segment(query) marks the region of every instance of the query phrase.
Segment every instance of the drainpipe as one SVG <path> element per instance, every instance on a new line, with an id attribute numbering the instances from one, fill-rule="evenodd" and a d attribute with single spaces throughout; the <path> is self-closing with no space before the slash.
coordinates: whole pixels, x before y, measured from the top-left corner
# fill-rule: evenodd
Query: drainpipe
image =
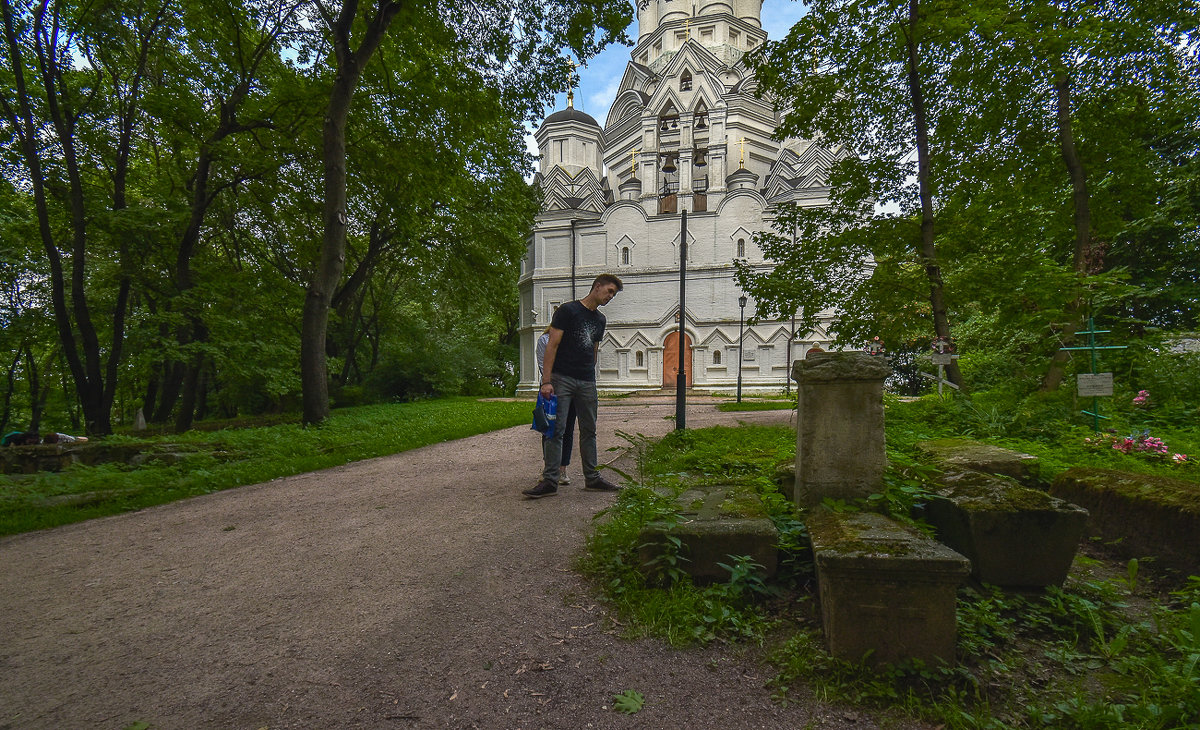
<path id="1" fill-rule="evenodd" d="M 572 300 L 577 299 L 576 290 L 576 269 L 577 265 L 576 256 L 576 241 L 575 230 L 577 219 L 572 218 L 570 222 L 571 236 L 571 292 Z"/>

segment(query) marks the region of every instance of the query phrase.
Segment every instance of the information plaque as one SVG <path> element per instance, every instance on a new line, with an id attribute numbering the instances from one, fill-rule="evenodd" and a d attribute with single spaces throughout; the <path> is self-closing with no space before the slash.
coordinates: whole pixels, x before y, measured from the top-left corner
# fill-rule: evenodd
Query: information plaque
<path id="1" fill-rule="evenodd" d="M 1113 396 L 1113 373 L 1082 374 L 1077 375 L 1078 395 L 1082 397 Z"/>

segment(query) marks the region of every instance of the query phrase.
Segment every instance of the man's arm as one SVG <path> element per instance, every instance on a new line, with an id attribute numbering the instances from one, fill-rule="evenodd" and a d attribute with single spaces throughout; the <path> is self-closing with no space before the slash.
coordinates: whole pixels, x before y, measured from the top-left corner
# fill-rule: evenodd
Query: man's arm
<path id="1" fill-rule="evenodd" d="M 554 390 L 550 381 L 553 370 L 554 363 L 557 354 L 557 350 L 563 335 L 563 331 L 552 326 L 549 330 L 549 340 L 546 347 L 543 363 L 539 393 L 548 396 L 554 394 Z"/>

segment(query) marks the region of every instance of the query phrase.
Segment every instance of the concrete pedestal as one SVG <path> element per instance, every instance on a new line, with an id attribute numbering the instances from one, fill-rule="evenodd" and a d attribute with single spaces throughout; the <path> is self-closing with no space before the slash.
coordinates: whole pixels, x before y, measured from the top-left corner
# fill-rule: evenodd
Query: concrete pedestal
<path id="1" fill-rule="evenodd" d="M 853 501 L 881 491 L 886 461 L 882 391 L 884 382 L 891 371 L 884 358 L 857 352 L 816 353 L 793 364 L 793 376 L 797 383 L 798 399 L 795 498 L 797 504 L 807 507 L 818 505 L 826 498 Z"/>

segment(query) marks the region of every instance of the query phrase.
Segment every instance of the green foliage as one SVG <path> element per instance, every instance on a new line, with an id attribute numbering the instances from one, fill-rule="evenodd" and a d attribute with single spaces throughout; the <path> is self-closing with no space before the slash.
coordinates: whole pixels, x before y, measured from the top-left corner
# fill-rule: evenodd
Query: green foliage
<path id="1" fill-rule="evenodd" d="M 1113 420 L 1102 422 L 1113 433 L 1099 435 L 1092 432 L 1088 418 L 1078 413 L 1085 403 L 1075 403 L 1070 392 L 1036 393 L 1023 397 L 1004 392 L 974 393 L 970 400 L 961 397 L 946 399 L 928 396 L 909 402 L 889 398 L 885 408 L 887 441 L 893 463 L 899 455 L 910 453 L 917 441 L 947 437 L 970 437 L 1039 457 L 1041 479 L 1048 482 L 1062 471 L 1073 466 L 1089 466 L 1170 476 L 1194 481 L 1200 477 L 1193 455 L 1200 452 L 1200 433 L 1188 418 L 1172 418 L 1169 414 L 1178 410 L 1167 407 L 1161 419 L 1154 421 L 1153 433 L 1170 447 L 1168 455 L 1125 453 L 1111 448 L 1111 437 L 1141 432 L 1149 423 L 1148 412 L 1126 407 L 1105 409 L 1113 414 Z M 1175 462 L 1170 456 L 1175 453 L 1189 454 L 1188 462 Z M 1132 401 L 1132 393 L 1120 397 Z"/>
<path id="2" fill-rule="evenodd" d="M 833 659 L 825 652 L 819 632 L 802 620 L 771 655 L 779 673 L 772 683 L 776 698 L 785 702 L 797 683 L 805 683 L 823 698 L 904 712 L 954 730 L 1001 730 L 1049 727 L 1094 730 L 1191 728 L 1200 711 L 1200 576 L 1168 596 L 1154 593 L 1139 561 L 1112 567 L 1105 576 L 1102 563 L 1081 556 L 1066 585 L 1036 594 L 1012 594 L 990 586 L 959 591 L 957 665 L 931 666 L 914 661 L 878 668 Z M 715 640 L 762 639 L 765 631 L 782 624 L 763 600 L 784 591 L 784 583 L 765 584 L 748 558 L 732 556 L 723 565 L 730 575 L 729 583 L 699 588 L 685 578 L 683 544 L 676 540 L 657 560 L 658 571 L 643 571 L 637 551 L 645 524 L 676 520 L 673 498 L 691 485 L 730 481 L 756 484 L 765 509 L 779 527 L 784 579 L 811 577 L 806 536 L 798 516 L 765 476 L 776 458 L 790 459 L 794 433 L 784 428 L 745 427 L 675 432 L 657 442 L 630 436 L 645 481 L 624 491 L 598 524 L 580 564 L 598 581 L 620 614 L 630 635 L 654 635 L 678 646 Z M 886 413 L 890 463 L 883 492 L 857 504 L 833 503 L 834 510 L 877 509 L 903 519 L 926 498 L 929 469 L 909 455 L 914 441 L 961 434 L 961 420 L 972 413 L 957 402 L 929 397 L 910 402 L 888 398 Z M 1066 431 L 1053 438 L 1053 429 L 1033 427 L 1041 419 L 1066 419 L 1063 395 L 1011 403 L 1009 393 L 977 393 L 979 429 L 1002 414 L 1014 414 L 1006 426 L 1033 430 L 1038 437 L 1020 443 L 1039 447 L 1044 475 L 1081 461 L 1088 452 L 1068 446 L 1077 433 L 1063 422 Z"/>
<path id="3" fill-rule="evenodd" d="M 780 136 L 816 139 L 832 154 L 829 209 L 781 205 L 773 229 L 755 236 L 773 270 L 738 269 L 739 282 L 758 302 L 759 314 L 789 316 L 799 308 L 802 327 L 812 326 L 830 308 L 840 313 L 831 326 L 840 343 L 857 345 L 879 334 L 887 343 L 916 341 L 933 333 L 930 285 L 942 281 L 967 384 L 972 391 L 1012 386 L 1024 394 L 1038 387 L 1049 359 L 1070 335 L 1080 302 L 1116 318 L 1113 329 L 1139 339 L 1157 328 L 1185 331 L 1196 327 L 1195 271 L 1200 267 L 1200 162 L 1196 4 L 1118 0 L 1079 4 L 988 2 L 813 0 L 790 33 L 747 55 L 761 90 L 787 109 Z M 936 251 L 918 251 L 920 210 L 914 159 L 919 124 L 907 85 L 915 79 L 924 87 Z M 1066 141 L 1077 151 L 1086 189 L 1073 192 L 1063 155 Z M 1076 219 L 1085 208 L 1090 218 L 1084 250 L 1076 251 Z"/>
<path id="4" fill-rule="evenodd" d="M 643 708 L 645 701 L 644 695 L 634 690 L 627 690 L 619 694 L 613 696 L 613 710 L 619 712 L 629 715 L 635 714 Z"/>
<path id="5" fill-rule="evenodd" d="M 929 667 L 915 661 L 876 669 L 833 659 L 825 653 L 817 632 L 803 631 L 790 638 L 771 658 L 781 670 L 773 683 L 781 700 L 798 680 L 806 681 L 823 697 L 880 707 L 899 707 L 916 716 L 958 730 L 1054 727 L 1083 730 L 1158 729 L 1188 728 L 1200 712 L 1200 655 L 1195 638 L 1200 635 L 1200 603 L 1195 603 L 1197 580 L 1163 602 L 1152 601 L 1149 616 L 1135 617 L 1127 601 L 1129 592 L 1117 582 L 1075 581 L 1065 589 L 1050 589 L 1044 597 L 1006 594 L 995 588 L 961 590 L 958 605 L 958 667 Z"/>
<path id="6" fill-rule="evenodd" d="M 774 400 L 759 401 L 753 400 L 745 400 L 741 403 L 733 402 L 724 402 L 717 405 L 717 409 L 722 412 L 764 411 L 775 410 L 793 410 L 797 407 L 795 400 L 784 401 Z"/>
<path id="7" fill-rule="evenodd" d="M 770 516 L 780 528 L 784 564 L 798 571 L 806 567 L 807 547 L 802 524 L 771 481 L 777 464 L 791 458 L 795 440 L 789 428 L 745 426 L 676 431 L 656 442 L 641 436 L 627 435 L 638 461 L 642 482 L 622 490 L 613 506 L 602 513 L 578 566 L 594 579 L 626 620 L 628 634 L 657 636 L 677 646 L 723 639 L 761 640 L 772 621 L 761 608 L 761 601 L 775 593 L 761 578 L 761 568 L 746 556 L 729 556 L 729 561 L 720 565 L 730 573 L 728 582 L 704 586 L 695 586 L 685 569 L 688 558 L 681 540 L 669 535 L 655 546 L 656 556 L 644 565 L 640 556 L 645 528 L 652 523 L 667 527 L 678 522 L 675 498 L 691 487 L 717 483 L 746 488 L 744 508 L 757 510 Z"/>
<path id="8" fill-rule="evenodd" d="M 151 460 L 137 468 L 115 463 L 89 467 L 76 464 L 63 472 L 0 476 L 0 535 L 50 527 L 132 510 L 353 461 L 381 456 L 529 422 L 530 407 L 527 402 L 493 402 L 459 398 L 394 405 L 378 405 L 337 411 L 323 427 L 305 429 L 293 424 L 206 433 L 192 432 L 180 436 L 143 441 L 129 437 L 110 437 L 105 444 L 138 444 L 182 454 L 183 458 L 173 463 Z"/>

